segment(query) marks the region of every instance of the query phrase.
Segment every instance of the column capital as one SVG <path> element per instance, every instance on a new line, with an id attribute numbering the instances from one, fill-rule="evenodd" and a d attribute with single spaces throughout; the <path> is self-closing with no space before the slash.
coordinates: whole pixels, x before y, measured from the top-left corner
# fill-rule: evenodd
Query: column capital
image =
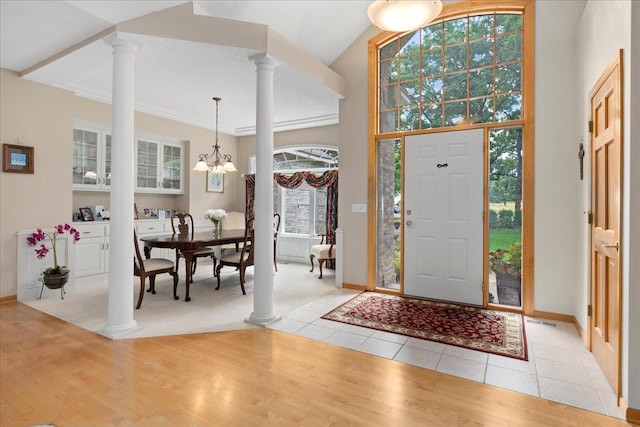
<path id="1" fill-rule="evenodd" d="M 122 33 L 114 32 L 108 36 L 103 39 L 105 43 L 115 48 L 117 46 L 122 46 L 131 48 L 134 52 L 138 50 L 142 49 L 143 45 L 142 43 L 129 37 L 125 37 Z"/>
<path id="2" fill-rule="evenodd" d="M 277 66 L 281 63 L 266 52 L 263 52 L 249 57 L 249 60 L 255 62 L 257 66 L 262 66 L 260 65 L 269 66 L 273 68 Z"/>

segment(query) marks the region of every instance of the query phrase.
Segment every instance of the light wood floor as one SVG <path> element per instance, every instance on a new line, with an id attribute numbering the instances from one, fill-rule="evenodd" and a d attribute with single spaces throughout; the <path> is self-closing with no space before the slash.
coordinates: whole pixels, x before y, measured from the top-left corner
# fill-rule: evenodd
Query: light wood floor
<path id="1" fill-rule="evenodd" d="M 262 329 L 130 340 L 112 341 L 15 302 L 0 304 L 0 425 L 7 427 L 51 423 L 57 426 L 329 426 L 378 426 L 486 425 L 551 426 L 577 425 L 627 426 L 624 421 L 475 382 L 268 329 Z"/>

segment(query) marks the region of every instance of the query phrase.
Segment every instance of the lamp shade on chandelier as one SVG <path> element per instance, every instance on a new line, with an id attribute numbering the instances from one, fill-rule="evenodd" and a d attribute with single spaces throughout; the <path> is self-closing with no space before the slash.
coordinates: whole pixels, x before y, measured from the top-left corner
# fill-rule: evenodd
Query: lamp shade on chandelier
<path id="1" fill-rule="evenodd" d="M 432 21 L 439 15 L 443 7 L 441 0 L 375 0 L 368 8 L 368 17 L 375 26 L 385 31 L 400 32 L 410 31 L 427 26 Z"/>
<path id="2" fill-rule="evenodd" d="M 212 98 L 216 104 L 215 127 L 215 143 L 213 147 L 213 152 L 210 154 L 199 154 L 199 159 L 193 170 L 203 172 L 208 171 L 214 174 L 223 174 L 229 172 L 236 172 L 237 170 L 232 161 L 232 156 L 228 154 L 220 154 L 220 147 L 218 144 L 218 109 L 221 98 L 217 97 Z"/>

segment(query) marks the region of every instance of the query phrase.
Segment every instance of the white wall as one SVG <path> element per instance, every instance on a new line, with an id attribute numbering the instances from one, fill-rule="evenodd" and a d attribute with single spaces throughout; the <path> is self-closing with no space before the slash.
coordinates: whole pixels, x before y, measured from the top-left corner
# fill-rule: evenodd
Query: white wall
<path id="1" fill-rule="evenodd" d="M 618 49 L 623 49 L 623 193 L 622 254 L 623 318 L 622 393 L 632 408 L 640 408 L 640 317 L 637 312 L 640 299 L 640 271 L 638 264 L 640 250 L 638 222 L 640 215 L 640 174 L 637 166 L 640 162 L 639 138 L 640 94 L 638 83 L 640 76 L 639 60 L 640 38 L 640 3 L 627 1 L 589 1 L 581 18 L 577 32 L 577 64 L 579 72 L 576 84 L 579 98 L 576 130 L 585 143 L 587 153 L 590 153 L 590 136 L 585 125 L 589 118 L 590 92 L 601 75 L 618 53 Z M 579 227 L 577 272 L 579 273 L 576 289 L 576 318 L 584 330 L 588 329 L 588 320 L 583 308 L 589 300 L 589 251 L 588 228 Z M 590 176 L 588 174 L 578 190 L 578 205 L 586 209 L 590 206 L 589 183 Z M 585 164 L 589 165 L 590 157 L 585 156 Z M 632 53 L 632 39 L 635 49 Z M 632 22 L 632 8 L 634 13 Z"/>
<path id="2" fill-rule="evenodd" d="M 576 66 L 574 34 L 577 23 L 586 1 L 554 1 L 550 2 L 536 2 L 535 91 L 535 255 L 535 310 L 573 315 L 575 308 L 576 229 L 575 224 L 576 186 L 579 181 L 577 153 L 580 140 L 575 130 L 577 98 L 575 87 L 572 83 L 579 71 Z"/>

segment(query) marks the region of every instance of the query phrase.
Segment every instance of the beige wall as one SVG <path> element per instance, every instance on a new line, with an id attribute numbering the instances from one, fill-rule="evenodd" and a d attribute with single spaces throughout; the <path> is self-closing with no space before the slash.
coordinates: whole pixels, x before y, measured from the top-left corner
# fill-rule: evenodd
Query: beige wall
<path id="1" fill-rule="evenodd" d="M 0 71 L 0 142 L 15 144 L 18 138 L 22 144 L 35 147 L 35 171 L 33 175 L 9 173 L 0 173 L 0 297 L 15 295 L 17 287 L 16 256 L 17 249 L 16 232 L 23 229 L 50 228 L 60 223 L 70 222 L 73 211 L 79 207 L 94 204 L 109 206 L 109 193 L 72 191 L 72 132 L 74 120 L 78 119 L 108 126 L 111 122 L 111 109 L 109 105 L 77 97 L 73 93 L 19 78 L 15 72 L 4 69 Z M 137 132 L 186 141 L 185 195 L 165 195 L 135 194 L 135 200 L 139 207 L 178 208 L 190 211 L 196 220 L 203 219 L 204 211 L 213 208 L 236 210 L 236 193 L 243 188 L 240 174 L 228 174 L 225 178 L 223 193 L 206 193 L 206 174 L 190 170 L 197 160 L 198 153 L 211 153 L 214 140 L 213 131 L 141 113 L 135 113 L 135 128 Z M 219 133 L 219 141 L 223 152 L 231 154 L 237 163 L 237 137 Z"/>

